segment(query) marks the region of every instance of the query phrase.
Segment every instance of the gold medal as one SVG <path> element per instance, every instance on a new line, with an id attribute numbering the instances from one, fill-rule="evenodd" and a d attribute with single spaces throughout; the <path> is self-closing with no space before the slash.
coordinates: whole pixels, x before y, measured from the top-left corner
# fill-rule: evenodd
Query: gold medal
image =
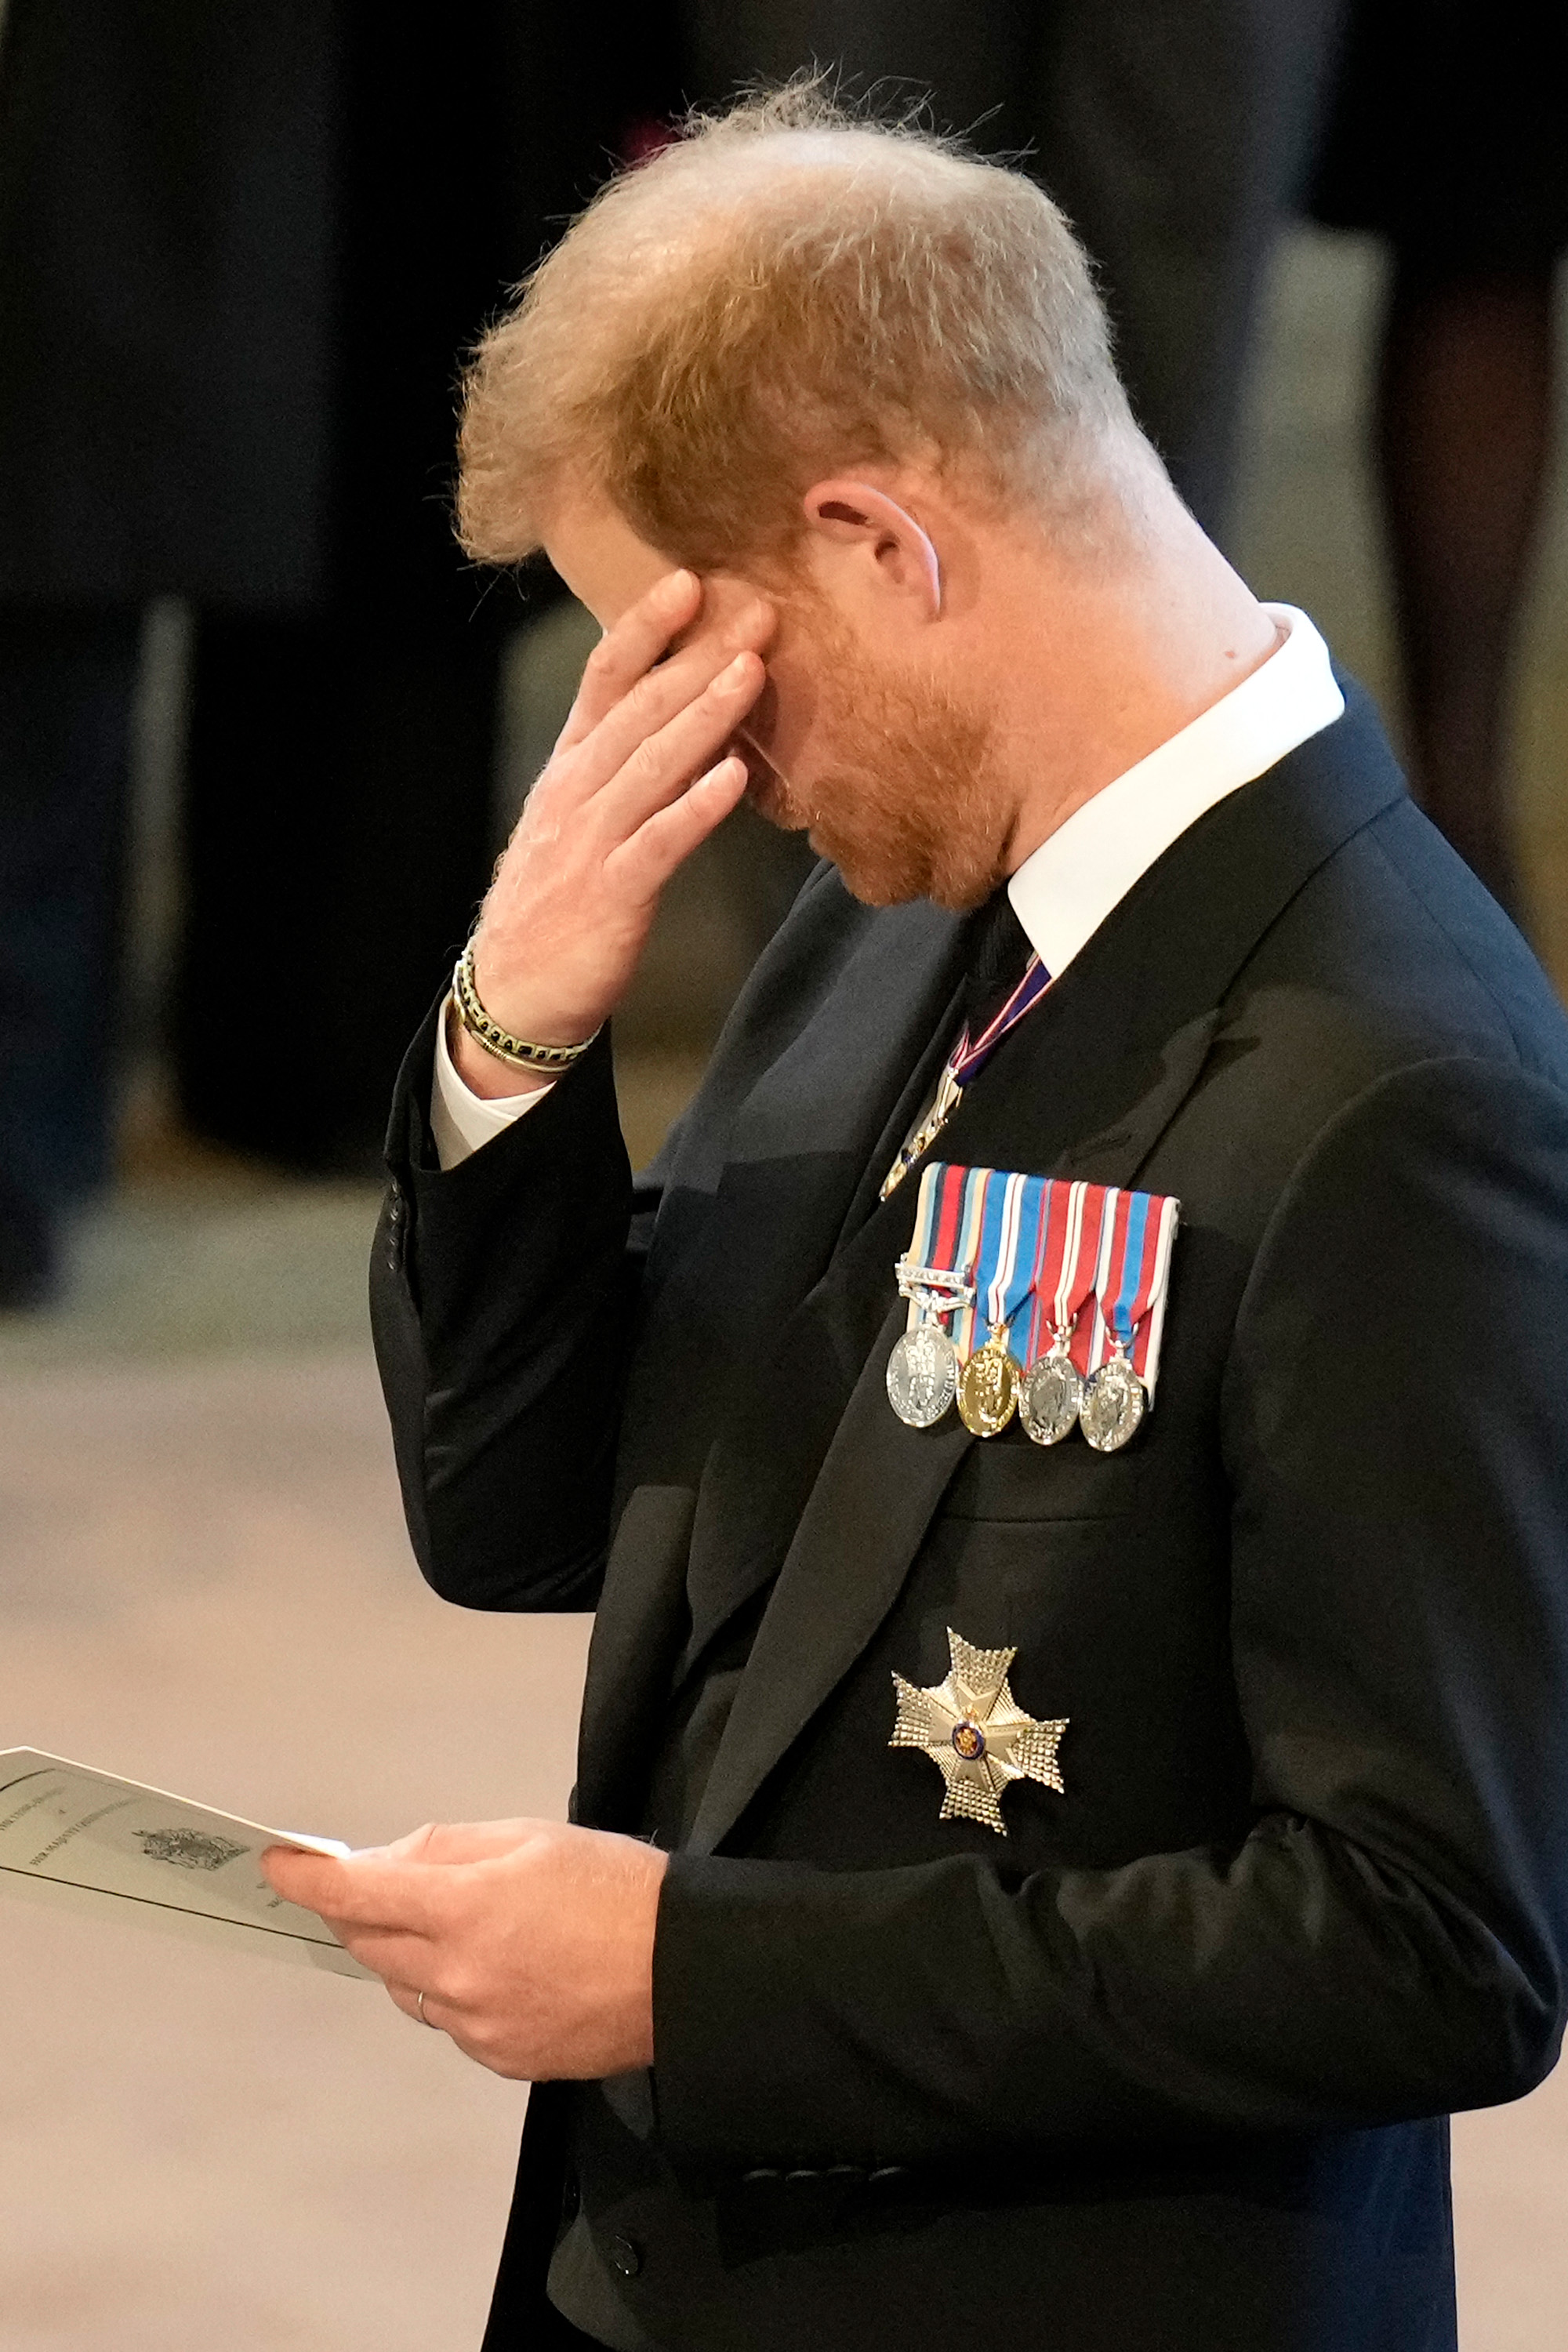
<path id="1" fill-rule="evenodd" d="M 992 1437 L 1001 1433 L 1014 1416 L 1018 1400 L 1019 1370 L 1007 1347 L 1005 1324 L 993 1324 L 990 1339 L 967 1360 L 959 1378 L 957 1395 L 958 1410 L 965 1427 L 976 1437 Z"/>

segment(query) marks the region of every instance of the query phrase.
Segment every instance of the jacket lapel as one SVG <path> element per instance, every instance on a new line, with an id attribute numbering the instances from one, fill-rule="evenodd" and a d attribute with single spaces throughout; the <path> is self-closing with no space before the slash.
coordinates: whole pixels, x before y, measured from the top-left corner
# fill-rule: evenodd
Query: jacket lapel
<path id="1" fill-rule="evenodd" d="M 695 1140 L 671 1156 L 660 1211 L 660 1240 L 649 1265 L 638 1366 L 624 1419 L 634 1434 L 620 1468 L 623 1504 L 595 1623 L 580 1733 L 577 1818 L 608 1827 L 636 1817 L 654 1728 L 668 1700 L 696 1605 L 703 1622 L 727 1615 L 737 1592 L 754 1590 L 716 1496 L 727 1491 L 712 1429 L 768 1416 L 772 1343 L 797 1321 L 799 1306 L 830 1259 L 850 1208 L 889 1132 L 889 1158 L 918 1109 L 928 1064 L 939 1066 L 965 961 L 966 922 L 923 905 L 879 919 L 856 908 L 850 950 L 829 971 L 807 931 L 796 971 L 760 969 L 735 1019 L 766 1025 L 770 999 L 782 1002 L 794 1018 L 773 1055 L 727 1106 L 723 1054 L 716 1055 L 714 1101 L 699 1097 L 689 1122 Z M 776 1570 L 774 1550 L 756 1574 Z"/>
<path id="2" fill-rule="evenodd" d="M 881 1176 L 934 1088 L 951 1039 L 961 992 L 956 981 L 936 991 L 921 1010 L 924 1050 L 917 1050 L 912 1034 L 904 1042 L 914 1064 L 865 1156 L 855 1191 L 831 1237 L 831 1253 L 816 1280 L 758 1341 L 750 1360 L 740 1367 L 732 1397 L 705 1465 L 686 1580 L 689 1614 L 686 1641 L 675 1676 L 678 1685 L 696 1663 L 712 1634 L 780 1566 L 779 1531 L 802 1506 L 845 1394 L 842 1342 L 833 1310 L 846 1290 L 842 1253 L 876 1208 Z M 787 1426 L 779 1412 L 779 1399 L 795 1400 Z M 738 1495 L 746 1498 L 739 1515 L 734 1507 Z M 787 1496 L 795 1479 L 793 1511 Z"/>

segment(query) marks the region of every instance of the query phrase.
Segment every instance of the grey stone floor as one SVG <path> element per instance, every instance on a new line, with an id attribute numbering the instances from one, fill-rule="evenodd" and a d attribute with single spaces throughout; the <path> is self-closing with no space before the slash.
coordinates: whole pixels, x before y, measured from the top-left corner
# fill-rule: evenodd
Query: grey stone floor
<path id="1" fill-rule="evenodd" d="M 586 1631 L 578 1620 L 468 1617 L 425 1592 L 408 1555 L 368 1348 L 363 1266 L 376 1202 L 369 1187 L 291 1185 L 188 1147 L 161 1129 L 154 1095 L 138 1105 L 124 1187 L 81 1227 L 72 1297 L 50 1317 L 0 1320 L 0 1743 L 48 1747 L 256 1815 L 368 1841 L 434 1818 L 563 1809 Z M 470 2352 L 478 2338 L 523 2098 L 407 2024 L 375 1991 L 5 1903 L 0 1906 L 6 1994 L 0 2013 L 0 2352 Z M 1366 247 L 1300 236 L 1283 254 L 1255 393 L 1240 556 L 1258 589 L 1306 604 L 1350 664 L 1383 690 L 1391 672 L 1356 434 L 1378 268 Z M 1458 2122 L 1456 2168 L 1465 2352 L 1545 2352 L 1559 2340 L 1568 2275 L 1568 2075 L 1517 2107 Z M 1560 981 L 1568 973 L 1568 498 L 1556 498 L 1520 683 L 1520 818 L 1538 938 Z M 699 876 L 664 925 L 655 977 L 711 1006 L 735 949 Z M 625 1118 L 638 1156 L 651 1150 L 700 1067 L 690 1048 L 653 1052 L 649 1017 L 622 1074 Z"/>
<path id="2" fill-rule="evenodd" d="M 447 1607 L 423 1588 L 407 1550 L 374 1375 L 362 1347 L 62 1365 L 0 1382 L 0 1555 L 4 1561 L 0 1739 L 101 1764 L 249 1815 L 373 1843 L 426 1820 L 564 1812 L 586 1621 L 479 1617 Z M 525 2094 L 463 2061 L 443 2038 L 410 2026 L 376 1988 L 6 1901 L 0 1909 L 6 1992 L 0 2011 L 0 2346 L 32 2352 L 470 2352 L 479 2336 Z"/>

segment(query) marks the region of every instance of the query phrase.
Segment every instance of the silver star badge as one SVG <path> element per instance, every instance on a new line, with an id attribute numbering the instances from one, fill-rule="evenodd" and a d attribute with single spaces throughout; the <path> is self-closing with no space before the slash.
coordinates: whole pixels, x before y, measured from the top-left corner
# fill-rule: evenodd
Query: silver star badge
<path id="1" fill-rule="evenodd" d="M 1028 1779 L 1065 1794 L 1057 1758 L 1068 1718 L 1042 1721 L 1025 1714 L 1015 1703 L 1006 1679 L 1016 1648 L 980 1650 L 948 1628 L 952 1670 L 941 1685 L 917 1688 L 894 1672 L 898 1715 L 889 1747 L 922 1748 L 939 1767 L 947 1786 L 939 1819 L 964 1818 L 985 1823 L 999 1834 L 1007 1834 L 1000 1807 L 1001 1793 L 1015 1780 Z"/>

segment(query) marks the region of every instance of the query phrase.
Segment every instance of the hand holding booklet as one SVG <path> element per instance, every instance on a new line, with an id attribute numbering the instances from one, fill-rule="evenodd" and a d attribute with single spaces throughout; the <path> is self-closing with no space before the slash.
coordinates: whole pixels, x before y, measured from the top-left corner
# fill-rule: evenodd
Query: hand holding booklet
<path id="1" fill-rule="evenodd" d="M 190 1937 L 242 1948 L 347 1976 L 373 1976 L 345 1951 L 317 1916 L 278 1896 L 260 1874 L 259 1857 L 272 1844 L 340 1857 L 350 1850 L 339 1841 L 272 1829 L 125 1779 L 30 1749 L 0 1750 L 0 1891 L 109 1916 L 130 1917 Z"/>

